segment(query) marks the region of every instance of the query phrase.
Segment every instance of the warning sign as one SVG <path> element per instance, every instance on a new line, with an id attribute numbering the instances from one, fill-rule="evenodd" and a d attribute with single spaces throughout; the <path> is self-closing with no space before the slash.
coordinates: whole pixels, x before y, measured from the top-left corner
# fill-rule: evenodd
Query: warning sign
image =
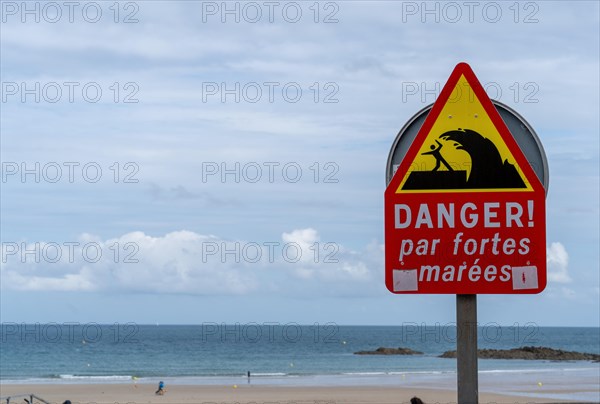
<path id="1" fill-rule="evenodd" d="M 461 75 L 455 84 L 447 101 L 443 106 L 412 162 L 398 189 L 399 192 L 408 192 L 418 190 L 479 190 L 532 190 L 508 146 L 465 76 Z"/>
<path id="2" fill-rule="evenodd" d="M 468 65 L 461 63 L 456 67 L 411 145 L 385 192 L 386 285 L 393 293 L 441 293 L 464 294 L 491 293 L 539 293 L 544 289 L 546 281 L 545 212 L 545 190 L 491 101 Z"/>

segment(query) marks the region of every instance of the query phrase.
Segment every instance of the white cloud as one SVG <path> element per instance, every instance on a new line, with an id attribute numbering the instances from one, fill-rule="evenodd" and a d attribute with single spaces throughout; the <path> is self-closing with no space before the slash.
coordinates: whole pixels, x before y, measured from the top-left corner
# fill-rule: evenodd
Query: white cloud
<path id="1" fill-rule="evenodd" d="M 94 291 L 96 288 L 89 279 L 89 268 L 83 267 L 80 273 L 74 274 L 66 274 L 61 277 L 24 276 L 14 271 L 10 271 L 3 275 L 3 280 L 13 288 L 18 290 L 41 291 Z"/>
<path id="2" fill-rule="evenodd" d="M 567 299 L 570 300 L 581 300 L 582 294 L 577 292 L 573 289 L 562 286 L 558 287 L 548 287 L 545 292 L 545 293 L 549 298 L 563 300 Z"/>
<path id="3" fill-rule="evenodd" d="M 298 229 L 291 232 L 282 234 L 282 240 L 286 243 L 294 243 L 299 245 L 303 252 L 308 251 L 312 248 L 314 249 L 316 245 L 320 240 L 320 238 L 316 230 L 312 228 L 307 228 L 305 229 Z M 302 259 L 306 260 L 311 258 L 305 254 Z"/>
<path id="4" fill-rule="evenodd" d="M 113 239 L 104 240 L 84 232 L 70 251 L 70 244 L 65 242 L 3 243 L 2 288 L 29 291 L 114 291 L 206 295 L 230 295 L 279 291 L 284 292 L 306 291 L 306 281 L 317 294 L 326 290 L 335 295 L 339 286 L 346 293 L 349 287 L 357 294 L 363 295 L 373 289 L 375 277 L 373 273 L 382 269 L 383 255 L 380 245 L 371 245 L 359 252 L 349 250 L 335 243 L 321 242 L 319 233 L 311 227 L 283 233 L 280 240 L 268 241 L 226 240 L 219 237 L 182 230 L 156 237 L 140 232 L 132 232 Z M 38 251 L 24 255 L 24 251 Z M 328 286 L 321 289 L 320 284 Z"/>
<path id="5" fill-rule="evenodd" d="M 558 242 L 553 242 L 547 249 L 547 257 L 548 279 L 549 282 L 564 283 L 570 283 L 572 280 L 568 272 L 568 267 L 569 257 L 567 252 L 563 245 Z"/>

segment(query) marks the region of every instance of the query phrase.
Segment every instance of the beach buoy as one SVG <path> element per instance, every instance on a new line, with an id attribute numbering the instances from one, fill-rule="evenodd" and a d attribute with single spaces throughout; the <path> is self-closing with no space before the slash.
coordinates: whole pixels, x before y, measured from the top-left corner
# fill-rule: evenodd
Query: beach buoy
<path id="1" fill-rule="evenodd" d="M 236 389 L 237 389 L 238 386 L 237 385 L 233 385 L 233 388 Z"/>
<path id="2" fill-rule="evenodd" d="M 543 384 L 542 382 L 538 382 L 537 384 L 540 388 L 541 386 L 542 388 Z"/>

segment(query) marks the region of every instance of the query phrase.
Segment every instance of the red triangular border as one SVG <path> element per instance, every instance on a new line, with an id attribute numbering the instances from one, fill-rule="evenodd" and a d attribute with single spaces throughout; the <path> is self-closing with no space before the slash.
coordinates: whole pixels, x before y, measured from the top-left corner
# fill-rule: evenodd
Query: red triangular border
<path id="1" fill-rule="evenodd" d="M 385 192 L 395 194 L 402 181 L 433 126 L 451 95 L 459 79 L 463 75 L 469 84 L 512 154 L 526 178 L 529 182 L 534 192 L 545 192 L 541 183 L 495 107 L 469 65 L 461 61 L 454 69 L 414 140 L 389 184 Z M 482 192 L 474 190 L 472 192 Z M 413 191 L 410 193 L 419 193 Z"/>

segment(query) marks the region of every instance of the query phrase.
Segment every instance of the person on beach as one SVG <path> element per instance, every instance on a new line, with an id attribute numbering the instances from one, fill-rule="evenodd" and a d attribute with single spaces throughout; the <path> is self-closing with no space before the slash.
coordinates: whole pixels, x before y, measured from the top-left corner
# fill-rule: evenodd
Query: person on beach
<path id="1" fill-rule="evenodd" d="M 158 386 L 158 390 L 154 393 L 157 395 L 164 395 L 165 391 L 166 391 L 164 387 L 164 382 L 162 381 L 160 381 Z"/>
<path id="2" fill-rule="evenodd" d="M 424 404 L 424 402 L 419 398 L 415 396 L 416 397 L 411 398 L 410 400 L 410 404 Z"/>

